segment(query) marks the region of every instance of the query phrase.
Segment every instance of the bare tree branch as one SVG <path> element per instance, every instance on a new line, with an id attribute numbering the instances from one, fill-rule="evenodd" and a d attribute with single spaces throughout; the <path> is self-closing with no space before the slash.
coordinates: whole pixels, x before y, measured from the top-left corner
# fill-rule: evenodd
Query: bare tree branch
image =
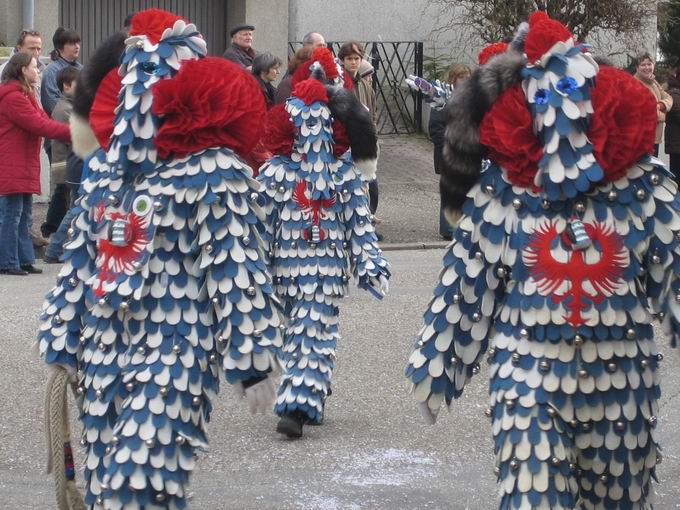
<path id="1" fill-rule="evenodd" d="M 515 28 L 533 12 L 537 10 L 546 10 L 549 15 L 565 24 L 579 40 L 586 40 L 593 31 L 605 30 L 617 35 L 633 36 L 643 31 L 651 16 L 656 16 L 656 2 L 652 0 L 463 0 L 430 0 L 430 3 L 438 8 L 440 24 L 434 32 L 467 31 L 486 42 L 495 42 L 511 36 Z"/>

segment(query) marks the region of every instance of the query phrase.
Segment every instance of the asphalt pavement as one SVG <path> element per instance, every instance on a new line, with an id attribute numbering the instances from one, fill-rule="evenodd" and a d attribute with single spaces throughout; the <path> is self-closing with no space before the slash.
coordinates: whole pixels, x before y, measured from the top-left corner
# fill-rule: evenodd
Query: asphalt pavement
<path id="1" fill-rule="evenodd" d="M 265 510 L 462 509 L 494 509 L 497 492 L 493 470 L 491 427 L 483 412 L 486 407 L 488 371 L 485 366 L 450 412 L 442 412 L 436 426 L 425 426 L 418 415 L 402 372 L 441 266 L 442 243 L 438 235 L 438 179 L 432 170 L 432 146 L 424 137 L 406 137 L 384 137 L 378 175 L 380 180 L 379 231 L 394 273 L 389 297 L 381 302 L 356 289 L 341 305 L 341 339 L 333 382 L 333 396 L 328 400 L 324 426 L 305 428 L 305 437 L 298 441 L 288 441 L 275 432 L 276 416 L 268 415 L 251 416 L 225 382 L 209 425 L 210 451 L 201 454 L 191 483 L 191 509 Z M 0 410 L 0 508 L 38 510 L 55 508 L 52 480 L 45 472 L 43 406 L 46 371 L 34 348 L 37 320 L 43 296 L 54 282 L 59 267 L 42 265 L 45 275 L 25 277 L 0 277 Z M 662 397 L 659 416 L 659 436 L 664 448 L 664 462 L 659 466 L 656 509 L 680 509 L 680 352 L 664 348 L 666 356 L 662 366 Z M 39 225 L 45 213 L 44 204 L 35 204 L 35 225 Z M 76 467 L 82 469 L 83 457 L 81 450 L 76 451 Z M 74 409 L 71 422 L 77 423 Z"/>
<path id="2" fill-rule="evenodd" d="M 394 270 L 389 297 L 381 302 L 356 289 L 341 306 L 341 334 L 337 367 L 323 427 L 306 427 L 303 440 L 288 441 L 275 432 L 276 418 L 272 415 L 251 416 L 225 383 L 218 398 L 209 428 L 210 450 L 201 454 L 191 485 L 191 508 L 243 510 L 286 509 L 322 510 L 397 509 L 494 509 L 496 496 L 490 425 L 484 415 L 488 372 L 486 366 L 448 413 L 443 411 L 434 427 L 424 425 L 416 411 L 402 371 L 438 273 L 443 250 L 386 251 Z M 59 267 L 42 265 L 45 275 L 0 279 L 0 343 L 3 347 L 0 375 L 0 410 L 0 508 L 41 510 L 54 508 L 52 481 L 45 473 L 44 431 L 42 413 L 46 372 L 33 347 L 41 299 L 53 282 Z M 660 439 L 664 447 L 664 462 L 659 466 L 656 509 L 680 508 L 680 444 L 677 425 L 680 421 L 680 352 L 664 348 L 666 356 L 662 366 L 662 397 L 659 416 Z M 82 452 L 77 452 L 76 465 L 82 469 Z"/>

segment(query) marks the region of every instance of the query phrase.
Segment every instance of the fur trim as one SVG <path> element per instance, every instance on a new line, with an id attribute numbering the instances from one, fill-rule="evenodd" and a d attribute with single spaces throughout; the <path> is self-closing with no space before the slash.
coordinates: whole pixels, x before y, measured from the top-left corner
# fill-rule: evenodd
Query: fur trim
<path id="1" fill-rule="evenodd" d="M 462 216 L 462 211 L 458 210 L 448 210 L 444 209 L 444 215 L 447 222 L 452 228 L 456 228 L 458 223 Z"/>
<path id="2" fill-rule="evenodd" d="M 71 135 L 73 152 L 82 159 L 84 159 L 92 153 L 100 148 L 100 146 L 88 121 L 88 120 L 73 112 L 69 120 Z"/>
<path id="3" fill-rule="evenodd" d="M 352 157 L 355 162 L 377 160 L 379 151 L 377 135 L 375 126 L 368 111 L 353 93 L 341 87 L 327 86 L 326 88 L 329 98 L 328 105 L 332 115 L 343 124 L 346 130 L 352 152 Z M 370 173 L 371 165 L 367 165 L 366 170 Z"/>
<path id="4" fill-rule="evenodd" d="M 521 81 L 521 70 L 525 64 L 525 57 L 510 48 L 507 52 L 497 55 L 485 65 L 479 68 L 457 88 L 447 107 L 448 112 L 447 125 L 443 150 L 443 162 L 440 183 L 440 190 L 445 213 L 452 215 L 451 211 L 460 211 L 469 191 L 478 180 L 485 149 L 481 144 L 479 130 L 484 117 L 501 93 Z"/>
<path id="5" fill-rule="evenodd" d="M 522 22 L 518 27 L 512 40 L 510 44 L 511 48 L 515 50 L 518 53 L 523 54 L 524 50 L 525 41 L 529 31 L 529 24 L 526 22 Z"/>
<path id="6" fill-rule="evenodd" d="M 376 177 L 377 171 L 377 167 L 378 159 L 372 160 L 354 160 L 356 168 L 362 176 L 366 181 L 373 181 Z"/>
<path id="7" fill-rule="evenodd" d="M 361 174 L 366 181 L 371 181 L 375 179 L 377 174 L 377 169 L 378 161 L 380 153 L 380 145 L 378 142 L 377 147 L 377 155 L 375 159 L 354 159 L 355 165 L 357 169 Z"/>

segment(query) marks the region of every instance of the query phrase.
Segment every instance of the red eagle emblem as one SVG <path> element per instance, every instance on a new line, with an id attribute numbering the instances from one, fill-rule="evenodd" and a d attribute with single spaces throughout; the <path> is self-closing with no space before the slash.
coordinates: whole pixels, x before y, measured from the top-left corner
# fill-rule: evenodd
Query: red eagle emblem
<path id="1" fill-rule="evenodd" d="M 565 307 L 571 313 L 563 318 L 575 328 L 585 323 L 581 313 L 588 308 L 587 299 L 596 305 L 615 292 L 622 279 L 622 272 L 628 264 L 628 254 L 622 239 L 612 226 L 607 226 L 600 223 L 585 224 L 585 229 L 593 244 L 588 250 L 572 250 L 568 238 L 557 231 L 556 222 L 548 222 L 534 232 L 523 254 L 523 260 L 536 284 L 541 295 L 551 296 L 554 303 L 565 302 Z M 560 239 L 567 247 L 567 253 L 571 254 L 566 262 L 556 260 L 551 250 L 554 242 Z M 596 249 L 600 252 L 600 260 L 591 264 L 586 261 L 586 255 Z"/>
<path id="2" fill-rule="evenodd" d="M 323 209 L 328 209 L 336 203 L 336 196 L 333 191 L 331 198 L 322 200 L 312 200 L 310 191 L 305 181 L 298 181 L 293 192 L 293 198 L 298 207 L 301 211 L 306 219 L 311 219 L 312 225 L 318 227 L 321 219 L 326 219 L 327 215 Z M 326 233 L 321 229 L 320 234 L 320 240 L 325 239 Z M 309 232 L 305 230 L 304 236 L 308 239 Z"/>
<path id="3" fill-rule="evenodd" d="M 113 224 L 118 220 L 122 220 L 123 225 L 122 234 L 125 243 L 115 243 L 106 238 L 98 239 L 98 255 L 95 264 L 100 268 L 97 277 L 97 283 L 94 289 L 95 296 L 100 297 L 107 293 L 103 287 L 106 282 L 113 282 L 118 275 L 124 274 L 131 275 L 137 270 L 134 263 L 143 261 L 145 251 L 152 239 L 150 228 L 150 215 L 139 215 L 132 212 L 127 214 L 119 212 L 114 212 L 108 215 L 101 214 L 101 219 Z"/>

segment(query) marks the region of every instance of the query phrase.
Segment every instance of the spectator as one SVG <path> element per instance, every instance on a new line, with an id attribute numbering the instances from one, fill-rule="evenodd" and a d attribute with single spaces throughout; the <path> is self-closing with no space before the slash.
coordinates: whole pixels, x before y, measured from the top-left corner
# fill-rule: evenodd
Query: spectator
<path id="1" fill-rule="evenodd" d="M 434 170 L 437 175 L 441 174 L 443 162 L 443 157 L 442 153 L 444 142 L 444 136 L 447 120 L 447 111 L 445 107 L 441 109 L 432 109 L 428 126 L 429 135 L 434 145 L 433 160 L 434 158 Z M 471 73 L 471 69 L 467 66 L 463 64 L 455 64 L 450 67 L 446 80 L 453 88 L 455 93 L 455 89 L 460 81 L 470 77 Z M 453 227 L 449 224 L 444 215 L 440 196 L 439 227 L 439 233 L 442 238 L 448 241 L 452 240 Z"/>
<path id="2" fill-rule="evenodd" d="M 275 98 L 275 104 L 283 104 L 291 95 L 292 89 L 292 81 L 293 75 L 299 66 L 311 58 L 313 50 L 313 46 L 303 46 L 303 47 L 297 50 L 293 56 L 289 61 L 287 71 L 277 88 Z"/>
<path id="3" fill-rule="evenodd" d="M 663 130 L 666 114 L 671 108 L 673 104 L 673 99 L 661 86 L 655 79 L 654 72 L 655 63 L 649 53 L 644 53 L 638 57 L 635 77 L 643 83 L 650 91 L 654 96 L 657 102 L 657 125 L 654 149 L 654 156 L 658 156 L 659 144 L 662 142 Z"/>
<path id="4" fill-rule="evenodd" d="M 36 58 L 26 53 L 18 53 L 11 58 L 0 79 L 0 154 L 4 155 L 0 162 L 0 195 L 4 195 L 4 203 L 2 223 L 0 227 L 0 274 L 23 275 L 43 272 L 34 266 L 35 256 L 29 231 L 32 220 L 32 194 L 40 194 L 40 136 L 48 136 L 66 142 L 70 141 L 69 126 L 49 119 L 35 98 L 35 89 L 40 77 Z"/>
<path id="5" fill-rule="evenodd" d="M 70 145 L 55 140 L 51 145 L 52 155 L 50 169 L 50 201 L 45 220 L 40 229 L 43 237 L 47 238 L 56 232 L 66 213 L 69 208 L 69 189 L 66 183 L 66 161 L 71 149 Z M 75 88 L 75 82 L 80 71 L 71 65 L 60 70 L 57 74 L 57 85 L 60 91 L 61 95 L 55 106 L 51 116 L 56 121 L 68 123 L 72 107 L 72 99 Z"/>
<path id="6" fill-rule="evenodd" d="M 252 48 L 253 38 L 253 33 L 255 29 L 254 25 L 250 24 L 243 24 L 235 27 L 230 31 L 231 45 L 226 51 L 223 56 L 224 58 L 232 61 L 238 64 L 243 68 L 250 71 L 252 67 L 253 61 L 256 55 L 256 51 Z"/>
<path id="7" fill-rule="evenodd" d="M 673 173 L 677 182 L 680 182 L 680 65 L 668 79 L 668 92 L 672 99 L 672 106 L 668 111 L 666 115 L 665 140 L 665 150 L 670 159 L 670 169 Z"/>
<path id="8" fill-rule="evenodd" d="M 19 53 L 25 53 L 29 54 L 35 58 L 38 64 L 38 68 L 41 73 L 45 66 L 40 60 L 40 56 L 42 48 L 42 43 L 41 34 L 34 30 L 22 30 L 19 35 L 15 48 L 13 50 L 12 55 Z M 41 235 L 31 229 L 31 237 L 35 246 L 45 246 L 47 243 Z M 0 225 L 2 221 L 2 211 L 4 207 L 4 197 L 0 196 Z M 40 95 L 40 86 L 35 87 L 36 97 L 39 101 Z M 0 67 L 0 78 L 4 70 L 8 62 L 4 62 Z"/>
<path id="9" fill-rule="evenodd" d="M 360 42 L 355 41 L 351 41 L 342 45 L 338 53 L 338 58 L 344 67 L 346 78 L 352 79 L 353 85 L 352 91 L 369 112 L 375 125 L 376 122 L 375 95 L 372 84 L 372 76 L 374 73 L 374 68 L 369 62 L 363 59 L 364 49 Z M 369 206 L 376 224 L 380 223 L 380 219 L 375 216 L 378 207 L 379 197 L 378 177 L 368 182 L 369 194 Z M 382 236 L 377 234 L 378 240 L 382 240 Z"/>
<path id="10" fill-rule="evenodd" d="M 266 104 L 268 109 L 272 107 L 275 102 L 275 98 L 276 90 L 272 84 L 278 76 L 280 71 L 281 60 L 270 53 L 259 53 L 253 61 L 252 72 L 259 84 L 263 92 Z"/>
<path id="11" fill-rule="evenodd" d="M 316 47 L 327 47 L 325 39 L 323 35 L 317 32 L 309 32 L 302 38 L 303 48 L 309 48 L 313 51 Z"/>
<path id="12" fill-rule="evenodd" d="M 351 41 L 342 45 L 337 56 L 341 60 L 347 74 L 352 80 L 354 85 L 353 90 L 355 94 L 361 102 L 369 111 L 375 123 L 376 119 L 375 96 L 372 84 L 372 77 L 375 71 L 373 67 L 367 60 L 363 59 L 364 48 L 361 44 L 355 41 Z"/>
<path id="13" fill-rule="evenodd" d="M 42 49 L 42 41 L 40 32 L 33 30 L 22 30 L 17 41 L 16 45 L 13 50 L 12 55 L 19 53 L 26 53 L 32 55 L 38 63 L 38 68 L 41 73 L 46 66 L 40 61 L 40 56 Z M 0 77 L 4 69 L 8 62 L 6 62 L 0 66 Z M 39 99 L 39 95 L 40 87 L 37 87 Z"/>
<path id="14" fill-rule="evenodd" d="M 77 60 L 80 53 L 80 44 L 81 40 L 80 36 L 77 32 L 59 27 L 55 32 L 53 37 L 54 49 L 50 57 L 54 60 L 48 65 L 43 74 L 42 80 L 41 101 L 43 108 L 50 116 L 54 107 L 59 99 L 61 94 L 57 85 L 57 74 L 61 69 L 72 66 L 79 70 L 83 67 Z"/>

